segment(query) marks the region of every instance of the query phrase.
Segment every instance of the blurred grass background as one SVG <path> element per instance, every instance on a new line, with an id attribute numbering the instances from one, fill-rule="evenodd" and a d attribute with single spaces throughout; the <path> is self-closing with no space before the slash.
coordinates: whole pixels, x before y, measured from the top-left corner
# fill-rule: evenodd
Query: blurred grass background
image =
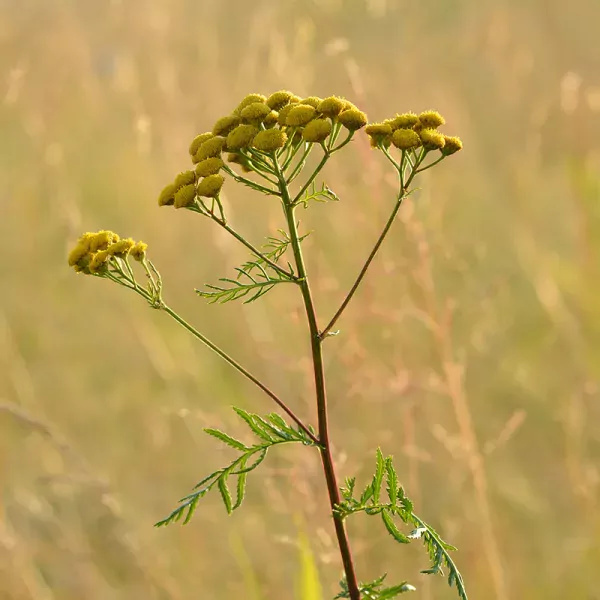
<path id="1" fill-rule="evenodd" d="M 266 467 L 251 479 L 245 509 L 228 519 L 217 495 L 206 497 L 190 525 L 152 528 L 211 467 L 219 467 L 230 455 L 200 430 L 210 424 L 244 436 L 229 407 L 233 403 L 262 413 L 273 409 L 268 400 L 167 318 L 116 286 L 76 275 L 66 265 L 66 251 L 81 232 L 106 228 L 149 242 L 151 257 L 164 274 L 167 301 L 270 385 L 308 419 L 314 416 L 306 330 L 295 290 L 278 288 L 255 305 L 211 306 L 195 296 L 192 288 L 228 274 L 247 257 L 243 249 L 196 215 L 156 207 L 157 194 L 188 162 L 188 142 L 233 108 L 246 93 L 290 89 L 300 95 L 345 95 L 376 121 L 407 110 L 438 109 L 447 119 L 446 133 L 461 135 L 466 150 L 421 177 L 422 190 L 405 206 L 364 285 L 339 324 L 343 333 L 327 343 L 327 373 L 339 476 L 370 476 L 376 445 L 394 455 L 404 483 L 420 514 L 461 550 L 456 556 L 472 599 L 598 599 L 600 448 L 600 67 L 597 0 L 395 2 L 383 0 L 239 1 L 8 0 L 0 6 L 0 189 L 0 599 L 330 599 L 340 573 L 318 458 L 302 450 L 274 452 Z M 302 229 L 315 231 L 305 243 L 322 323 L 331 316 L 359 269 L 392 207 L 395 181 L 385 161 L 360 137 L 324 171 L 324 179 L 343 201 L 302 211 Z M 391 583 L 407 578 L 419 589 L 414 597 L 429 600 L 456 597 L 443 581 L 416 574 L 428 564 L 419 544 L 398 548 L 376 522 L 360 517 L 349 524 L 360 577 L 366 580 L 388 570 Z M 274 202 L 228 183 L 224 191 L 231 222 L 257 244 L 284 223 Z"/>

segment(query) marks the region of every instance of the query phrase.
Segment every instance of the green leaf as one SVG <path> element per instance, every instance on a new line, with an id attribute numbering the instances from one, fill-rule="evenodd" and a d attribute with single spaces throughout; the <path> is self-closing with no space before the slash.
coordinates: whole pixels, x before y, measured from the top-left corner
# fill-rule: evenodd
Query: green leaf
<path id="1" fill-rule="evenodd" d="M 394 522 L 392 516 L 386 511 L 382 511 L 382 519 L 387 530 L 394 539 L 398 542 L 404 544 L 410 543 L 410 539 L 400 531 Z"/>
<path id="2" fill-rule="evenodd" d="M 228 487 L 227 482 L 225 477 L 221 477 L 218 481 L 218 488 L 222 498 L 224 504 L 227 510 L 228 514 L 231 514 L 233 509 L 232 506 L 232 500 L 230 492 Z"/>
<path id="3" fill-rule="evenodd" d="M 380 500 L 381 488 L 383 480 L 385 466 L 385 462 L 380 448 L 378 448 L 376 455 L 376 471 L 373 478 L 372 485 L 374 501 L 378 504 Z"/>
<path id="4" fill-rule="evenodd" d="M 255 301 L 273 288 L 276 284 L 292 282 L 296 281 L 263 261 L 251 261 L 246 263 L 240 268 L 236 268 L 238 279 L 224 278 L 219 279 L 225 286 L 206 284 L 206 290 L 195 290 L 198 295 L 208 299 L 210 303 L 225 303 L 244 298 L 244 304 Z"/>
<path id="5" fill-rule="evenodd" d="M 276 413 L 270 413 L 268 416 L 269 420 L 276 426 L 293 434 L 294 432 L 292 428 L 291 428 L 281 416 Z"/>
<path id="6" fill-rule="evenodd" d="M 235 510 L 240 507 L 243 501 L 245 494 L 247 475 L 248 471 L 245 470 L 247 459 L 245 456 L 240 463 L 240 469 L 237 481 L 236 492 L 236 501 L 231 510 Z M 256 464 L 255 466 L 252 468 L 256 468 Z"/>
<path id="7" fill-rule="evenodd" d="M 360 501 L 360 505 L 363 506 L 366 504 L 369 499 L 373 497 L 373 487 L 372 483 L 368 484 L 361 495 Z"/>
<path id="8" fill-rule="evenodd" d="M 207 434 L 212 436 L 218 439 L 228 445 L 234 448 L 243 452 L 246 452 L 249 448 L 244 444 L 240 441 L 219 430 L 210 428 L 205 428 L 204 430 Z"/>
<path id="9" fill-rule="evenodd" d="M 392 458 L 388 457 L 385 461 L 386 474 L 387 482 L 387 491 L 390 502 L 394 507 L 396 504 L 397 497 L 398 491 L 398 477 L 392 463 Z"/>
<path id="10" fill-rule="evenodd" d="M 234 407 L 234 411 L 246 422 L 249 427 L 257 436 L 266 441 L 270 442 L 274 442 L 275 438 L 271 434 L 267 433 L 260 427 L 259 427 L 254 418 L 254 416 L 240 408 Z"/>

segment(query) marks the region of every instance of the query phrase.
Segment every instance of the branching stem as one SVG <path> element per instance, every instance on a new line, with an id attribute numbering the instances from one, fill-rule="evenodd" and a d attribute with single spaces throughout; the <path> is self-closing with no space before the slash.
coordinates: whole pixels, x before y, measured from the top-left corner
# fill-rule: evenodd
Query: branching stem
<path id="1" fill-rule="evenodd" d="M 274 401 L 315 443 L 319 443 L 318 439 L 294 412 L 288 407 L 286 403 L 257 378 L 241 365 L 202 334 L 186 321 L 176 312 L 167 305 L 163 305 L 161 309 L 172 317 L 176 321 L 210 349 L 258 387 Z"/>
<path id="2" fill-rule="evenodd" d="M 321 447 L 321 456 L 337 539 L 343 564 L 350 596 L 350 600 L 360 600 L 360 592 L 347 533 L 343 520 L 336 516 L 335 508 L 340 502 L 339 489 L 336 476 L 329 435 L 327 398 L 326 393 L 322 346 L 322 341 L 319 335 L 316 313 L 302 252 L 300 238 L 295 217 L 295 204 L 325 164 L 330 153 L 326 153 L 319 165 L 295 198 L 291 198 L 284 174 L 279 169 L 277 174 L 283 206 L 288 227 L 301 290 L 309 327 L 317 405 L 319 442 Z"/>

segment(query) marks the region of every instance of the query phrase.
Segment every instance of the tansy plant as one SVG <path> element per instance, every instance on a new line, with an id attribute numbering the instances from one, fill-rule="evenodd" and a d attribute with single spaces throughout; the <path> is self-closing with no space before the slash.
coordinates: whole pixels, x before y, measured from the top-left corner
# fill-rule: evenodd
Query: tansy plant
<path id="1" fill-rule="evenodd" d="M 395 541 L 404 544 L 420 538 L 432 563 L 422 573 L 442 575 L 446 569 L 449 584 L 456 587 L 459 598 L 468 599 L 463 580 L 449 553 L 456 549 L 442 540 L 439 534 L 416 513 L 393 465 L 392 457 L 377 451 L 373 478 L 360 488 L 353 476 L 339 486 L 331 448 L 323 357 L 325 341 L 339 333 L 333 329 L 358 288 L 378 250 L 389 231 L 404 199 L 410 194 L 417 176 L 463 148 L 460 140 L 437 131 L 445 120 L 435 111 L 399 114 L 382 122 L 369 124 L 366 114 L 342 97 L 299 97 L 285 90 L 266 96 L 258 94 L 247 95 L 232 113 L 217 120 L 211 131 L 196 136 L 188 149 L 194 168 L 182 172 L 159 194 L 158 205 L 186 210 L 208 218 L 246 247 L 252 257 L 236 270 L 237 274 L 196 292 L 210 302 L 254 301 L 281 284 L 297 286 L 304 305 L 310 338 L 315 386 L 316 427 L 311 425 L 273 391 L 175 312 L 164 300 L 162 278 L 147 254 L 147 245 L 108 231 L 83 234 L 69 255 L 69 263 L 77 272 L 112 281 L 142 296 L 152 308 L 165 312 L 271 398 L 281 412 L 264 416 L 233 408 L 255 437 L 255 442 L 249 445 L 217 429 L 207 428 L 205 432 L 233 448 L 238 456 L 231 463 L 203 478 L 170 515 L 156 524 L 160 526 L 179 520 L 188 523 L 202 497 L 216 489 L 229 514 L 240 507 L 244 498 L 248 476 L 265 460 L 270 449 L 285 444 L 299 443 L 320 454 L 344 574 L 336 598 L 385 600 L 416 589 L 406 581 L 388 587 L 384 576 L 366 584 L 358 580 L 344 521 L 358 512 L 377 517 Z M 302 246 L 306 234 L 300 234 L 297 207 L 339 199 L 327 185 L 315 185 L 316 178 L 329 160 L 351 142 L 364 129 L 374 150 L 381 152 L 398 175 L 398 189 L 388 221 L 345 299 L 324 326 L 319 326 Z M 220 196 L 226 180 L 244 185 L 279 202 L 287 225 L 258 248 L 230 225 Z M 307 158 L 315 152 L 320 159 L 316 167 L 307 173 Z"/>

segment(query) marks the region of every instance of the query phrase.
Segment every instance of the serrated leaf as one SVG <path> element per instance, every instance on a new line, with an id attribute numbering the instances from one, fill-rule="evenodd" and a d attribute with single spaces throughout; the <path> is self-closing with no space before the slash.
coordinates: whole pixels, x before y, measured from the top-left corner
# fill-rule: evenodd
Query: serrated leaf
<path id="1" fill-rule="evenodd" d="M 392 506 L 395 506 L 396 504 L 398 489 L 398 477 L 396 472 L 393 466 L 391 456 L 385 460 L 385 464 L 387 483 L 387 490 L 389 499 Z"/>
<path id="2" fill-rule="evenodd" d="M 227 482 L 225 477 L 221 477 L 218 481 L 218 488 L 227 511 L 230 515 L 232 512 L 232 501 L 231 494 L 228 487 Z"/>
<path id="3" fill-rule="evenodd" d="M 245 457 L 240 463 L 240 472 L 238 476 L 236 488 L 236 501 L 232 508 L 232 511 L 240 507 L 243 501 L 245 495 L 247 474 L 249 472 L 245 470 L 247 460 Z"/>
<path id="4" fill-rule="evenodd" d="M 352 500 L 355 486 L 356 482 L 356 477 L 347 477 L 345 481 L 345 486 L 341 489 L 342 497 L 346 500 Z"/>
<path id="5" fill-rule="evenodd" d="M 404 544 L 410 543 L 410 539 L 400 531 L 394 522 L 392 516 L 386 511 L 382 511 L 382 519 L 387 530 L 394 539 L 398 542 Z"/>
<path id="6" fill-rule="evenodd" d="M 234 407 L 234 411 L 243 419 L 255 435 L 266 441 L 271 442 L 275 441 L 275 439 L 272 435 L 267 433 L 260 427 L 259 427 L 254 418 L 254 416 L 240 408 Z"/>
<path id="7" fill-rule="evenodd" d="M 244 443 L 217 429 L 209 428 L 205 428 L 204 431 L 209 435 L 218 439 L 228 445 L 240 451 L 245 452 L 249 450 L 249 449 Z"/>
<path id="8" fill-rule="evenodd" d="M 211 480 L 214 479 L 219 476 L 220 472 L 221 471 L 216 471 L 207 476 L 195 485 L 193 489 L 196 490 L 200 488 L 206 484 Z M 196 495 L 197 494 L 193 493 L 180 500 L 180 501 L 184 501 L 191 497 Z M 214 482 L 212 482 L 212 483 L 208 485 L 214 485 Z"/>
<path id="9" fill-rule="evenodd" d="M 271 433 L 275 439 L 278 439 L 288 441 L 295 439 L 295 436 L 280 428 L 270 423 L 266 420 L 258 415 L 253 415 L 256 423 L 260 427 L 267 433 Z"/>
<path id="10" fill-rule="evenodd" d="M 376 455 L 376 471 L 373 477 L 372 485 L 374 502 L 378 504 L 380 500 L 381 488 L 382 485 L 385 467 L 385 461 L 380 448 L 378 448 Z"/>
<path id="11" fill-rule="evenodd" d="M 372 484 L 368 484 L 361 495 L 360 502 L 360 506 L 364 506 L 369 499 L 373 497 L 373 488 Z"/>
<path id="12" fill-rule="evenodd" d="M 267 416 L 273 425 L 291 433 L 295 433 L 293 430 L 286 422 L 281 416 L 276 413 L 271 413 Z"/>

